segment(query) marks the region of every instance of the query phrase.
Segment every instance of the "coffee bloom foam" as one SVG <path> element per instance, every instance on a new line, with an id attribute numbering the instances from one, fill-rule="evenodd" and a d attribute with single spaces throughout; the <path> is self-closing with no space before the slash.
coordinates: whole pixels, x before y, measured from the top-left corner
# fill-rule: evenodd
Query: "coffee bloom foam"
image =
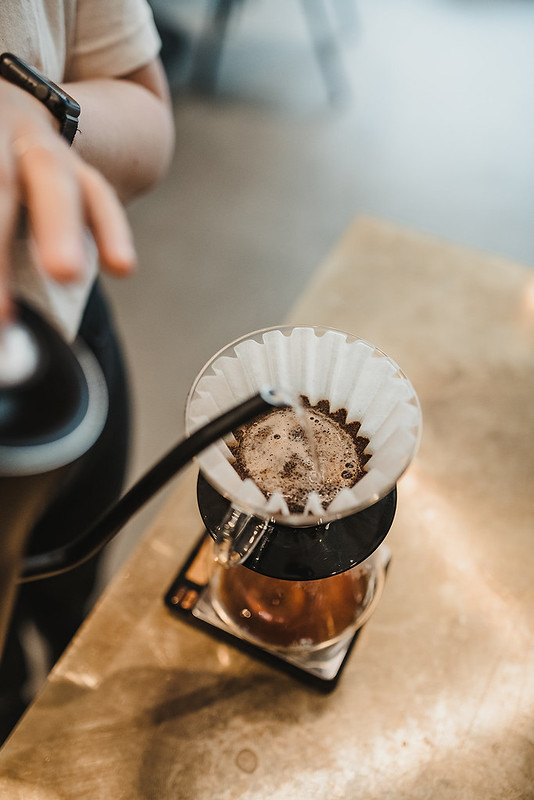
<path id="1" fill-rule="evenodd" d="M 245 424 L 234 432 L 237 443 L 228 445 L 234 457 L 233 465 L 242 479 L 251 478 L 267 498 L 276 493 L 283 495 L 290 512 L 303 513 L 309 493 L 316 492 L 320 497 L 322 506 L 325 510 L 342 488 L 351 488 L 365 473 L 363 451 L 369 440 L 357 436 L 358 424 L 347 426 L 340 420 L 336 420 L 325 410 L 302 407 L 298 416 L 292 408 L 274 409 L 261 418 Z"/>
<path id="2" fill-rule="evenodd" d="M 412 459 L 419 441 L 421 414 L 416 394 L 410 382 L 393 361 L 370 343 L 339 331 L 307 327 L 289 327 L 268 329 L 251 334 L 229 345 L 208 363 L 195 382 L 189 396 L 186 411 L 186 427 L 188 434 L 253 394 L 269 386 L 286 389 L 297 395 L 305 395 L 312 406 L 323 400 L 329 401 L 331 412 L 346 408 L 346 423 L 360 422 L 359 436 L 368 437 L 366 473 L 354 486 L 341 488 L 325 509 L 321 495 L 311 486 L 302 512 L 296 513 L 290 510 L 282 492 L 276 490 L 267 499 L 259 486 L 249 478 L 243 480 L 232 465 L 233 457 L 228 445 L 236 444 L 233 436 L 212 446 L 196 457 L 197 461 L 207 480 L 239 509 L 261 517 L 274 519 L 287 525 L 308 525 L 354 513 L 372 504 L 389 492 Z"/>

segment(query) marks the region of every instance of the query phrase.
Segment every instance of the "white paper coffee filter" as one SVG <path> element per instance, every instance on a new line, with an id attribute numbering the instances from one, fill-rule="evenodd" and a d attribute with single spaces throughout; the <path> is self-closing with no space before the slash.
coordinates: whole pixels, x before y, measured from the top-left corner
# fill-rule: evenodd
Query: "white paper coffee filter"
<path id="1" fill-rule="evenodd" d="M 290 513 L 282 494 L 273 494 L 268 500 L 252 480 L 242 480 L 231 464 L 232 454 L 222 440 L 196 457 L 205 478 L 238 507 L 289 525 L 311 525 L 314 517 L 337 517 L 363 509 L 388 493 L 410 462 L 417 447 L 421 421 L 420 407 L 413 387 L 394 362 L 367 342 L 353 338 L 341 332 L 298 326 L 284 331 L 275 329 L 256 334 L 235 344 L 228 353 L 215 358 L 193 387 L 186 412 L 189 433 L 261 390 L 270 387 L 288 390 L 297 395 L 306 395 L 313 406 L 320 400 L 329 400 L 331 412 L 343 408 L 347 410 L 347 422 L 360 421 L 359 435 L 370 438 L 366 451 L 371 457 L 365 466 L 367 473 L 352 489 L 342 489 L 325 510 L 318 495 L 311 492 L 303 514 Z"/>

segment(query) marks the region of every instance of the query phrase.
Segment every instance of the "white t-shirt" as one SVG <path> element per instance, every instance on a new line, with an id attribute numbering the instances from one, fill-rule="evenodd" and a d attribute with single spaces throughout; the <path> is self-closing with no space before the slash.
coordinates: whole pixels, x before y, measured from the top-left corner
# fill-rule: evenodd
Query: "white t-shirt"
<path id="1" fill-rule="evenodd" d="M 99 77 L 118 77 L 143 66 L 153 60 L 159 52 L 160 43 L 150 7 L 145 0 L 22 0 L 0 0 L 0 52 L 10 51 L 27 61 L 56 83 Z M 35 264 L 29 243 L 22 239 L 17 240 L 14 247 L 11 280 L 13 293 L 28 300 L 60 328 L 69 340 L 76 335 L 88 294 L 97 270 L 97 255 L 93 240 L 88 232 L 86 268 L 83 278 L 75 284 L 61 285 L 46 277 Z"/>

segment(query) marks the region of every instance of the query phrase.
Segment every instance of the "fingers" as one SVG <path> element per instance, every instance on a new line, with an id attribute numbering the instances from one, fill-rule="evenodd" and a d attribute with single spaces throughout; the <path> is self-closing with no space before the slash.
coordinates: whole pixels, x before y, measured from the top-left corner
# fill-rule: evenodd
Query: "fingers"
<path id="1" fill-rule="evenodd" d="M 74 172 L 67 153 L 63 153 L 63 143 L 59 142 L 60 147 L 42 145 L 39 141 L 17 140 L 14 144 L 18 179 L 27 211 L 29 226 L 41 268 L 51 277 L 61 282 L 74 280 L 81 276 L 84 266 L 83 229 L 83 206 Z"/>
<path id="2" fill-rule="evenodd" d="M 130 274 L 135 265 L 135 253 L 125 212 L 113 189 L 96 170 L 85 163 L 60 140 L 44 146 L 39 142 L 26 141 L 15 143 L 19 177 L 28 213 L 30 228 L 41 267 L 51 277 L 61 282 L 74 280 L 81 275 L 84 268 L 84 232 L 86 225 L 93 234 L 102 266 L 116 275 Z"/>
<path id="3" fill-rule="evenodd" d="M 13 178 L 13 170 L 3 161 L 0 166 L 0 324 L 9 319 L 12 314 L 12 305 L 9 290 L 9 272 L 12 240 L 15 226 L 17 203 L 16 188 Z"/>
<path id="4" fill-rule="evenodd" d="M 115 275 L 122 276 L 130 274 L 136 266 L 136 256 L 128 221 L 124 210 L 113 189 L 96 170 L 84 164 L 83 169 L 83 175 L 80 179 L 83 190 L 83 197 L 85 204 L 85 217 L 95 239 L 102 266 Z"/>

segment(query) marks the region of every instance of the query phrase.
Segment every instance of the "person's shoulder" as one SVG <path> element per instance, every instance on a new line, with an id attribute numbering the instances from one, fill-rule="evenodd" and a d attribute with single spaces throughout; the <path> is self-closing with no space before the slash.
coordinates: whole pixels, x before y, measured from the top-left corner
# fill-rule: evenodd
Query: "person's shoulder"
<path id="1" fill-rule="evenodd" d="M 75 35 L 69 50 L 66 79 L 71 80 L 81 80 L 92 76 L 115 77 L 130 73 L 152 61 L 158 56 L 161 48 L 161 41 L 155 24 L 152 10 L 147 0 L 122 0 L 118 3 L 107 0 L 85 0 L 76 4 L 76 16 Z"/>

